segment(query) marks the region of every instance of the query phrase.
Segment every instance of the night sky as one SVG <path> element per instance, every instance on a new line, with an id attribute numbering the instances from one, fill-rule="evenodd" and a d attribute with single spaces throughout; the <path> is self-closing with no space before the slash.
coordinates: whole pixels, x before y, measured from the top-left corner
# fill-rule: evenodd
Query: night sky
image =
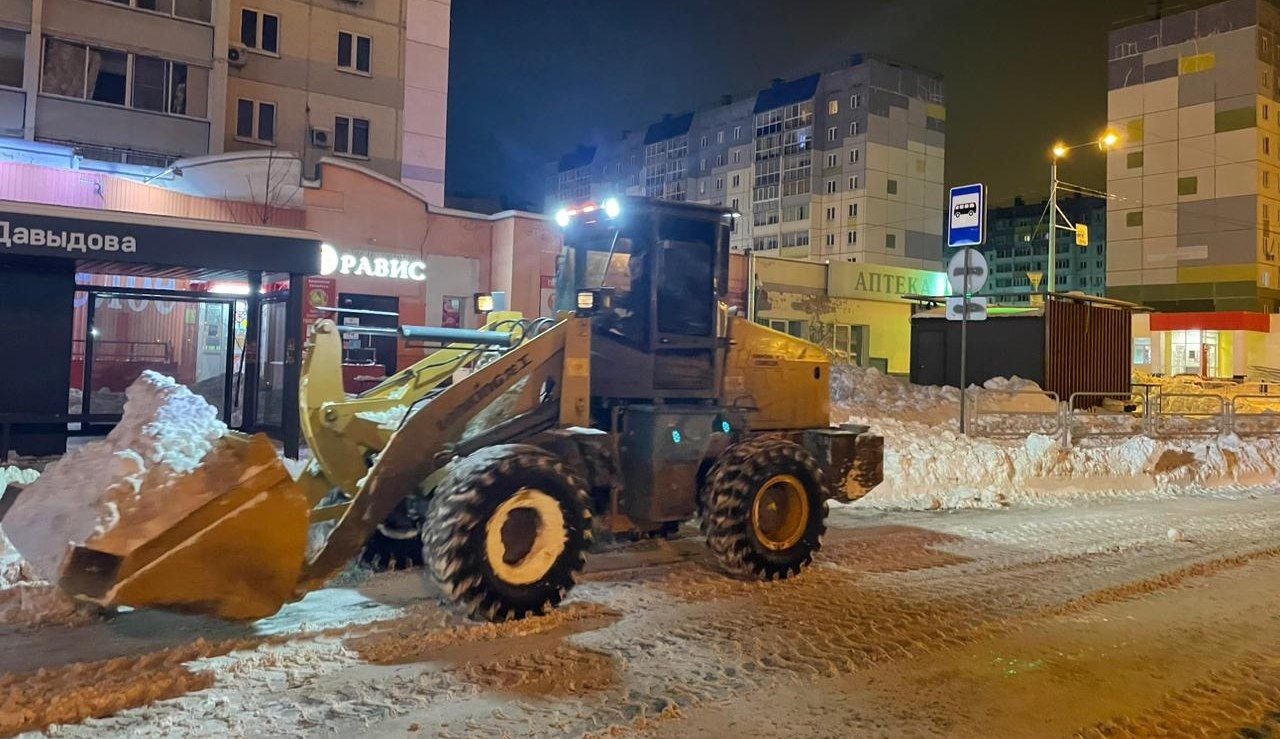
<path id="1" fill-rule="evenodd" d="M 740 96 L 767 86 L 772 77 L 792 78 L 838 66 L 852 52 L 876 53 L 944 74 L 948 107 L 946 173 L 948 184 L 985 181 L 996 203 L 1020 194 L 1043 197 L 1048 187 L 1047 149 L 1057 137 L 1073 144 L 1094 138 L 1106 124 L 1106 36 L 1117 22 L 1141 19 L 1153 4 L 1145 0 L 970 0 L 497 0 L 453 0 L 447 187 L 450 195 L 506 198 L 509 203 L 542 205 L 542 166 L 599 131 L 614 136 L 623 129 L 639 130 L 666 113 L 679 113 L 714 103 L 721 94 Z M 1062 169 L 1061 179 L 1097 187 L 1105 185 L 1104 157 L 1095 150 L 1081 148 Z"/>

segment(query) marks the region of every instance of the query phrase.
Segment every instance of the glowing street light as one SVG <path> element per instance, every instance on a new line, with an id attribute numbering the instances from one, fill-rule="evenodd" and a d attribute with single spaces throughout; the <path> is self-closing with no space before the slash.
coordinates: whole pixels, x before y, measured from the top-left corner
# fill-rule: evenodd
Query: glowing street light
<path id="1" fill-rule="evenodd" d="M 1049 241 L 1046 291 L 1051 292 L 1056 290 L 1056 232 L 1060 229 L 1074 232 L 1076 228 L 1058 209 L 1057 200 L 1059 185 L 1057 169 L 1059 160 L 1064 159 L 1070 151 L 1083 147 L 1095 145 L 1104 152 L 1113 148 L 1121 141 L 1119 136 L 1113 129 L 1106 129 L 1097 139 L 1069 146 L 1060 140 L 1051 147 L 1051 186 L 1049 198 Z M 1068 221 L 1067 225 L 1059 225 L 1058 220 L 1060 215 Z"/>

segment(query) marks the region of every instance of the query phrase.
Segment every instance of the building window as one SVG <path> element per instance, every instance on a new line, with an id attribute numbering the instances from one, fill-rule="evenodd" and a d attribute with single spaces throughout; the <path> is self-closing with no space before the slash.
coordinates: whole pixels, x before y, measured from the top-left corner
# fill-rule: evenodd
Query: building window
<path id="1" fill-rule="evenodd" d="M 854 231 L 847 231 L 847 245 L 856 245 L 857 241 L 857 233 Z"/>
<path id="2" fill-rule="evenodd" d="M 827 180 L 826 185 L 826 194 L 834 194 L 837 190 L 837 185 L 836 180 L 832 179 L 833 180 Z"/>
<path id="3" fill-rule="evenodd" d="M 706 191 L 706 181 L 699 181 L 699 195 L 705 195 Z"/>
<path id="4" fill-rule="evenodd" d="M 828 207 L 826 210 L 826 220 L 830 221 L 835 219 L 836 215 L 836 211 L 835 207 Z"/>
<path id="5" fill-rule="evenodd" d="M 740 187 L 740 175 L 736 174 L 732 176 L 732 187 L 736 188 Z"/>
<path id="6" fill-rule="evenodd" d="M 837 115 L 839 111 L 839 104 L 838 100 L 834 98 L 828 101 L 828 115 Z"/>
<path id="7" fill-rule="evenodd" d="M 733 137 L 735 141 L 741 139 L 741 126 L 735 126 L 734 128 Z"/>
<path id="8" fill-rule="evenodd" d="M 704 173 L 707 171 L 708 165 L 707 159 L 704 158 L 700 160 L 699 167 L 699 172 Z"/>
<path id="9" fill-rule="evenodd" d="M 858 214 L 858 203 L 853 203 L 848 205 L 848 218 L 856 218 Z"/>
<path id="10" fill-rule="evenodd" d="M 890 179 L 887 182 L 887 194 L 897 194 L 898 190 L 898 183 L 896 180 Z"/>
<path id="11" fill-rule="evenodd" d="M 1262 173 L 1262 187 L 1267 189 L 1270 185 L 1269 171 L 1265 170 Z"/>
<path id="12" fill-rule="evenodd" d="M 886 249 L 896 249 L 896 234 L 886 234 L 886 241 L 885 243 Z"/>
<path id="13" fill-rule="evenodd" d="M 45 45 L 41 84 L 42 92 L 175 115 L 206 117 L 209 70 L 163 59 L 104 49 L 48 38 Z"/>
<path id="14" fill-rule="evenodd" d="M 367 74 L 371 74 L 371 45 L 372 41 L 370 37 L 339 30 L 338 37 L 337 65 L 340 70 Z"/>
<path id="15" fill-rule="evenodd" d="M 722 190 L 724 187 L 724 177 L 717 177 L 715 180 L 715 190 Z"/>
<path id="16" fill-rule="evenodd" d="M 850 163 L 857 164 L 860 160 L 860 148 L 856 148 L 850 151 Z"/>
<path id="17" fill-rule="evenodd" d="M 717 154 L 716 159 L 716 166 L 719 167 L 724 165 L 724 159 L 723 154 Z"/>
<path id="18" fill-rule="evenodd" d="M 1129 152 L 1126 158 L 1128 169 L 1141 168 L 1144 164 L 1144 150 L 1137 150 L 1139 151 Z"/>
<path id="19" fill-rule="evenodd" d="M 705 148 L 708 144 L 708 139 L 706 135 L 702 135 L 700 139 L 700 146 Z"/>
<path id="20" fill-rule="evenodd" d="M 739 204 L 740 202 L 738 198 L 733 198 L 731 201 L 731 207 L 734 213 L 739 213 Z"/>
<path id="21" fill-rule="evenodd" d="M 737 164 L 741 162 L 741 154 L 742 154 L 741 150 L 736 150 L 732 152 L 732 163 Z"/>
<path id="22" fill-rule="evenodd" d="M 110 0 L 116 3 L 148 11 L 181 18 L 206 22 L 211 21 L 211 0 Z"/>
<path id="23" fill-rule="evenodd" d="M 827 167 L 829 168 L 836 167 L 838 163 L 837 155 L 833 153 L 827 155 Z"/>
<path id="24" fill-rule="evenodd" d="M 21 87 L 23 82 L 26 34 L 21 32 L 8 29 L 0 29 L 0 85 L 14 87 Z"/>
<path id="25" fill-rule="evenodd" d="M 717 134 L 717 144 L 723 144 L 725 140 L 725 134 L 724 130 L 720 130 Z"/>
<path id="26" fill-rule="evenodd" d="M 241 23 L 240 42 L 246 48 L 274 55 L 279 54 L 279 16 L 252 9 L 244 8 L 241 12 Z"/>
<path id="27" fill-rule="evenodd" d="M 273 143 L 275 139 L 275 127 L 276 107 L 274 103 L 265 102 L 240 98 L 237 103 L 237 116 L 236 139 L 265 143 Z"/>
<path id="28" fill-rule="evenodd" d="M 860 107 L 861 103 L 861 94 L 855 94 L 851 96 L 850 103 L 850 107 L 855 109 Z"/>
<path id="29" fill-rule="evenodd" d="M 860 185 L 860 177 L 856 175 L 850 178 L 851 188 L 849 189 L 855 190 L 859 189 Z"/>
<path id="30" fill-rule="evenodd" d="M 835 234 L 831 233 L 825 235 L 825 242 L 826 246 L 831 247 L 835 246 Z"/>
<path id="31" fill-rule="evenodd" d="M 859 124 L 856 120 L 850 123 L 849 136 L 855 136 L 859 135 Z"/>
<path id="32" fill-rule="evenodd" d="M 828 127 L 827 136 L 827 140 L 830 142 L 835 142 L 838 138 L 838 127 Z"/>
<path id="33" fill-rule="evenodd" d="M 1190 177 L 1179 177 L 1177 183 L 1177 191 L 1180 196 L 1197 194 L 1198 186 L 1198 178 L 1194 176 Z"/>
<path id="34" fill-rule="evenodd" d="M 369 131 L 370 125 L 368 119 L 342 116 L 336 116 L 334 126 L 334 153 L 342 155 L 363 158 L 369 158 Z"/>
<path id="35" fill-rule="evenodd" d="M 1270 139 L 1268 136 L 1263 136 L 1263 153 L 1267 155 L 1271 154 Z"/>

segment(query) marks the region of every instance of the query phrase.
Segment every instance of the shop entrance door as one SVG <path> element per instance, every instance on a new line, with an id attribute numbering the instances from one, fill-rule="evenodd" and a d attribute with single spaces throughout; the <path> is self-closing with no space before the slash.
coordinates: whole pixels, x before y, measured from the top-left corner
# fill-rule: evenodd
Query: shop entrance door
<path id="1" fill-rule="evenodd" d="M 361 311 L 369 311 L 369 313 L 338 313 L 338 319 L 342 325 L 372 328 L 399 328 L 399 310 L 398 297 L 347 293 L 340 293 L 338 303 L 340 308 Z M 393 336 L 358 334 L 346 334 L 344 338 L 343 364 L 377 364 L 382 366 L 387 376 L 395 374 L 397 367 L 397 339 Z"/>
<path id="2" fill-rule="evenodd" d="M 87 286 L 79 292 L 86 297 L 85 323 L 79 328 L 73 350 L 71 411 L 88 414 L 119 414 L 123 409 L 126 388 L 148 369 L 174 378 L 217 408 L 222 421 L 230 423 L 233 410 L 234 336 L 235 299 L 231 298 L 166 295 L 114 288 L 102 289 Z M 78 388 L 80 392 L 78 408 L 74 407 Z"/>
<path id="3" fill-rule="evenodd" d="M 273 292 L 261 297 L 258 351 L 258 381 L 256 410 L 257 418 L 256 428 L 277 437 L 282 433 L 286 344 L 287 292 Z"/>

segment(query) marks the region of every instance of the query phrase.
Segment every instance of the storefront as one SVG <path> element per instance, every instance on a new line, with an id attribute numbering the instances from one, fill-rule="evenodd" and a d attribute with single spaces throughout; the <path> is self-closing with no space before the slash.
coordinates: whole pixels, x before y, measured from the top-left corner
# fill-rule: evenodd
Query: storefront
<path id="1" fill-rule="evenodd" d="M 25 454 L 62 453 L 69 433 L 99 433 L 119 418 L 125 388 L 144 370 L 152 369 L 173 376 L 206 398 L 232 426 L 255 429 L 269 416 L 289 449 L 297 447 L 297 383 L 302 337 L 302 301 L 305 276 L 320 270 L 320 240 L 304 231 L 71 207 L 0 201 L 0 328 L 11 344 L 11 356 L 0 367 L 0 446 Z M 261 286 L 273 283 L 287 287 L 268 298 L 262 294 Z"/>
<path id="2" fill-rule="evenodd" d="M 1162 375 L 1193 375 L 1208 378 L 1230 378 L 1248 376 L 1251 367 L 1280 368 L 1280 332 L 1275 331 L 1278 315 L 1247 312 L 1190 312 L 1186 313 L 1158 313 L 1135 316 L 1133 328 L 1133 365 L 1136 370 Z"/>
<path id="3" fill-rule="evenodd" d="M 842 262 L 826 264 L 768 257 L 741 258 L 750 275 L 746 283 L 755 287 L 747 306 L 750 315 L 760 323 L 824 346 L 836 355 L 860 366 L 875 367 L 887 373 L 906 374 L 910 369 L 910 319 L 914 305 L 902 299 L 902 295 L 946 295 L 946 282 L 944 273 L 887 266 Z"/>

